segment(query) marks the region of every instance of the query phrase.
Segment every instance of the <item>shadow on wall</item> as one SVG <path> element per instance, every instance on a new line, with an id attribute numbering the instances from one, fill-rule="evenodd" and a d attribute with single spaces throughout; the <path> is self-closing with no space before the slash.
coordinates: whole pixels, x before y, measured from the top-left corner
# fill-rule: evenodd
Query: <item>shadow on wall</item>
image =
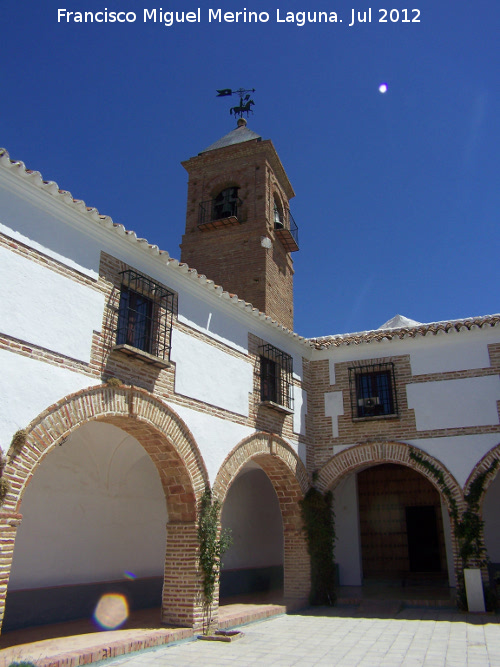
<path id="1" fill-rule="evenodd" d="M 283 586 L 283 527 L 278 499 L 271 483 L 264 471 L 255 463 L 249 462 L 237 477 L 229 489 L 223 506 L 221 518 L 222 526 L 231 530 L 233 542 L 230 548 L 223 558 L 220 586 L 220 598 L 224 597 L 280 590 Z"/>

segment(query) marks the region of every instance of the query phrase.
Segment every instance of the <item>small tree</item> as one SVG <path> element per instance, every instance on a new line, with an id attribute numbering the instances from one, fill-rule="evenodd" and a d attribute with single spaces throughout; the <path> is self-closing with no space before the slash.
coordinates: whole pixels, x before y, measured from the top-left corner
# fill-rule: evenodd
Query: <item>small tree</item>
<path id="1" fill-rule="evenodd" d="M 209 634 L 212 624 L 213 606 L 216 585 L 219 581 L 222 556 L 232 543 L 231 535 L 229 529 L 222 529 L 219 533 L 219 518 L 221 506 L 219 501 L 213 500 L 210 488 L 206 487 L 205 491 L 201 498 L 198 529 L 199 551 L 199 561 L 203 578 L 202 587 L 203 633 Z"/>

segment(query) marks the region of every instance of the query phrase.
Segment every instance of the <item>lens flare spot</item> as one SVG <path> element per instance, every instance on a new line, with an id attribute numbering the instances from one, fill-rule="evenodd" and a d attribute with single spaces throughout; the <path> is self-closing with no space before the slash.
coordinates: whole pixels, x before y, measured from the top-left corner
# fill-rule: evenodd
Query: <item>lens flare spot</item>
<path id="1" fill-rule="evenodd" d="M 378 88 L 379 92 L 383 94 L 387 92 L 388 90 L 388 84 L 386 83 L 381 83 Z"/>
<path id="2" fill-rule="evenodd" d="M 133 572 L 129 571 L 125 571 L 124 574 L 125 579 L 134 580 L 136 579 L 136 575 Z"/>
<path id="3" fill-rule="evenodd" d="M 109 630 L 117 629 L 127 620 L 129 613 L 127 600 L 122 594 L 105 594 L 100 599 L 94 612 L 94 619 L 99 626 L 104 629 Z"/>

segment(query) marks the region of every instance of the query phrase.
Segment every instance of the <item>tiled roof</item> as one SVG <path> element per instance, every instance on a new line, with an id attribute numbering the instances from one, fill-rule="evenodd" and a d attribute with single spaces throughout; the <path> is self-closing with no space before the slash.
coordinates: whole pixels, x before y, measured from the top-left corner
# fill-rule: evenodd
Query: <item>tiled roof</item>
<path id="1" fill-rule="evenodd" d="M 233 130 L 212 144 L 200 153 L 200 154 L 221 148 L 253 140 L 260 140 L 263 138 L 253 131 L 246 127 L 246 123 L 245 119 L 239 119 L 238 123 L 238 127 Z"/>
<path id="2" fill-rule="evenodd" d="M 496 326 L 500 326 L 500 314 L 482 316 L 424 324 L 420 324 L 389 329 L 380 329 L 369 331 L 307 339 L 316 349 L 325 349 L 333 346 L 336 347 L 375 342 L 381 342 L 428 335 L 451 334 L 459 332 Z"/>

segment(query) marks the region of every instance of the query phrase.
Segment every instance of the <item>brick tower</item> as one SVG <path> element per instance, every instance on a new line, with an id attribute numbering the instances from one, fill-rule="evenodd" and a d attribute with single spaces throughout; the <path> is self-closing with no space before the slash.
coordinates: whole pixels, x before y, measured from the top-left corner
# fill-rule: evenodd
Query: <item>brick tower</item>
<path id="1" fill-rule="evenodd" d="M 230 292 L 249 302 L 288 328 L 293 329 L 293 262 L 290 253 L 298 250 L 297 228 L 289 210 L 289 201 L 295 194 L 272 142 L 262 138 L 248 128 L 245 120 L 240 118 L 236 128 L 196 156 L 182 163 L 189 175 L 187 204 L 186 227 L 181 246 L 181 260 Z"/>

